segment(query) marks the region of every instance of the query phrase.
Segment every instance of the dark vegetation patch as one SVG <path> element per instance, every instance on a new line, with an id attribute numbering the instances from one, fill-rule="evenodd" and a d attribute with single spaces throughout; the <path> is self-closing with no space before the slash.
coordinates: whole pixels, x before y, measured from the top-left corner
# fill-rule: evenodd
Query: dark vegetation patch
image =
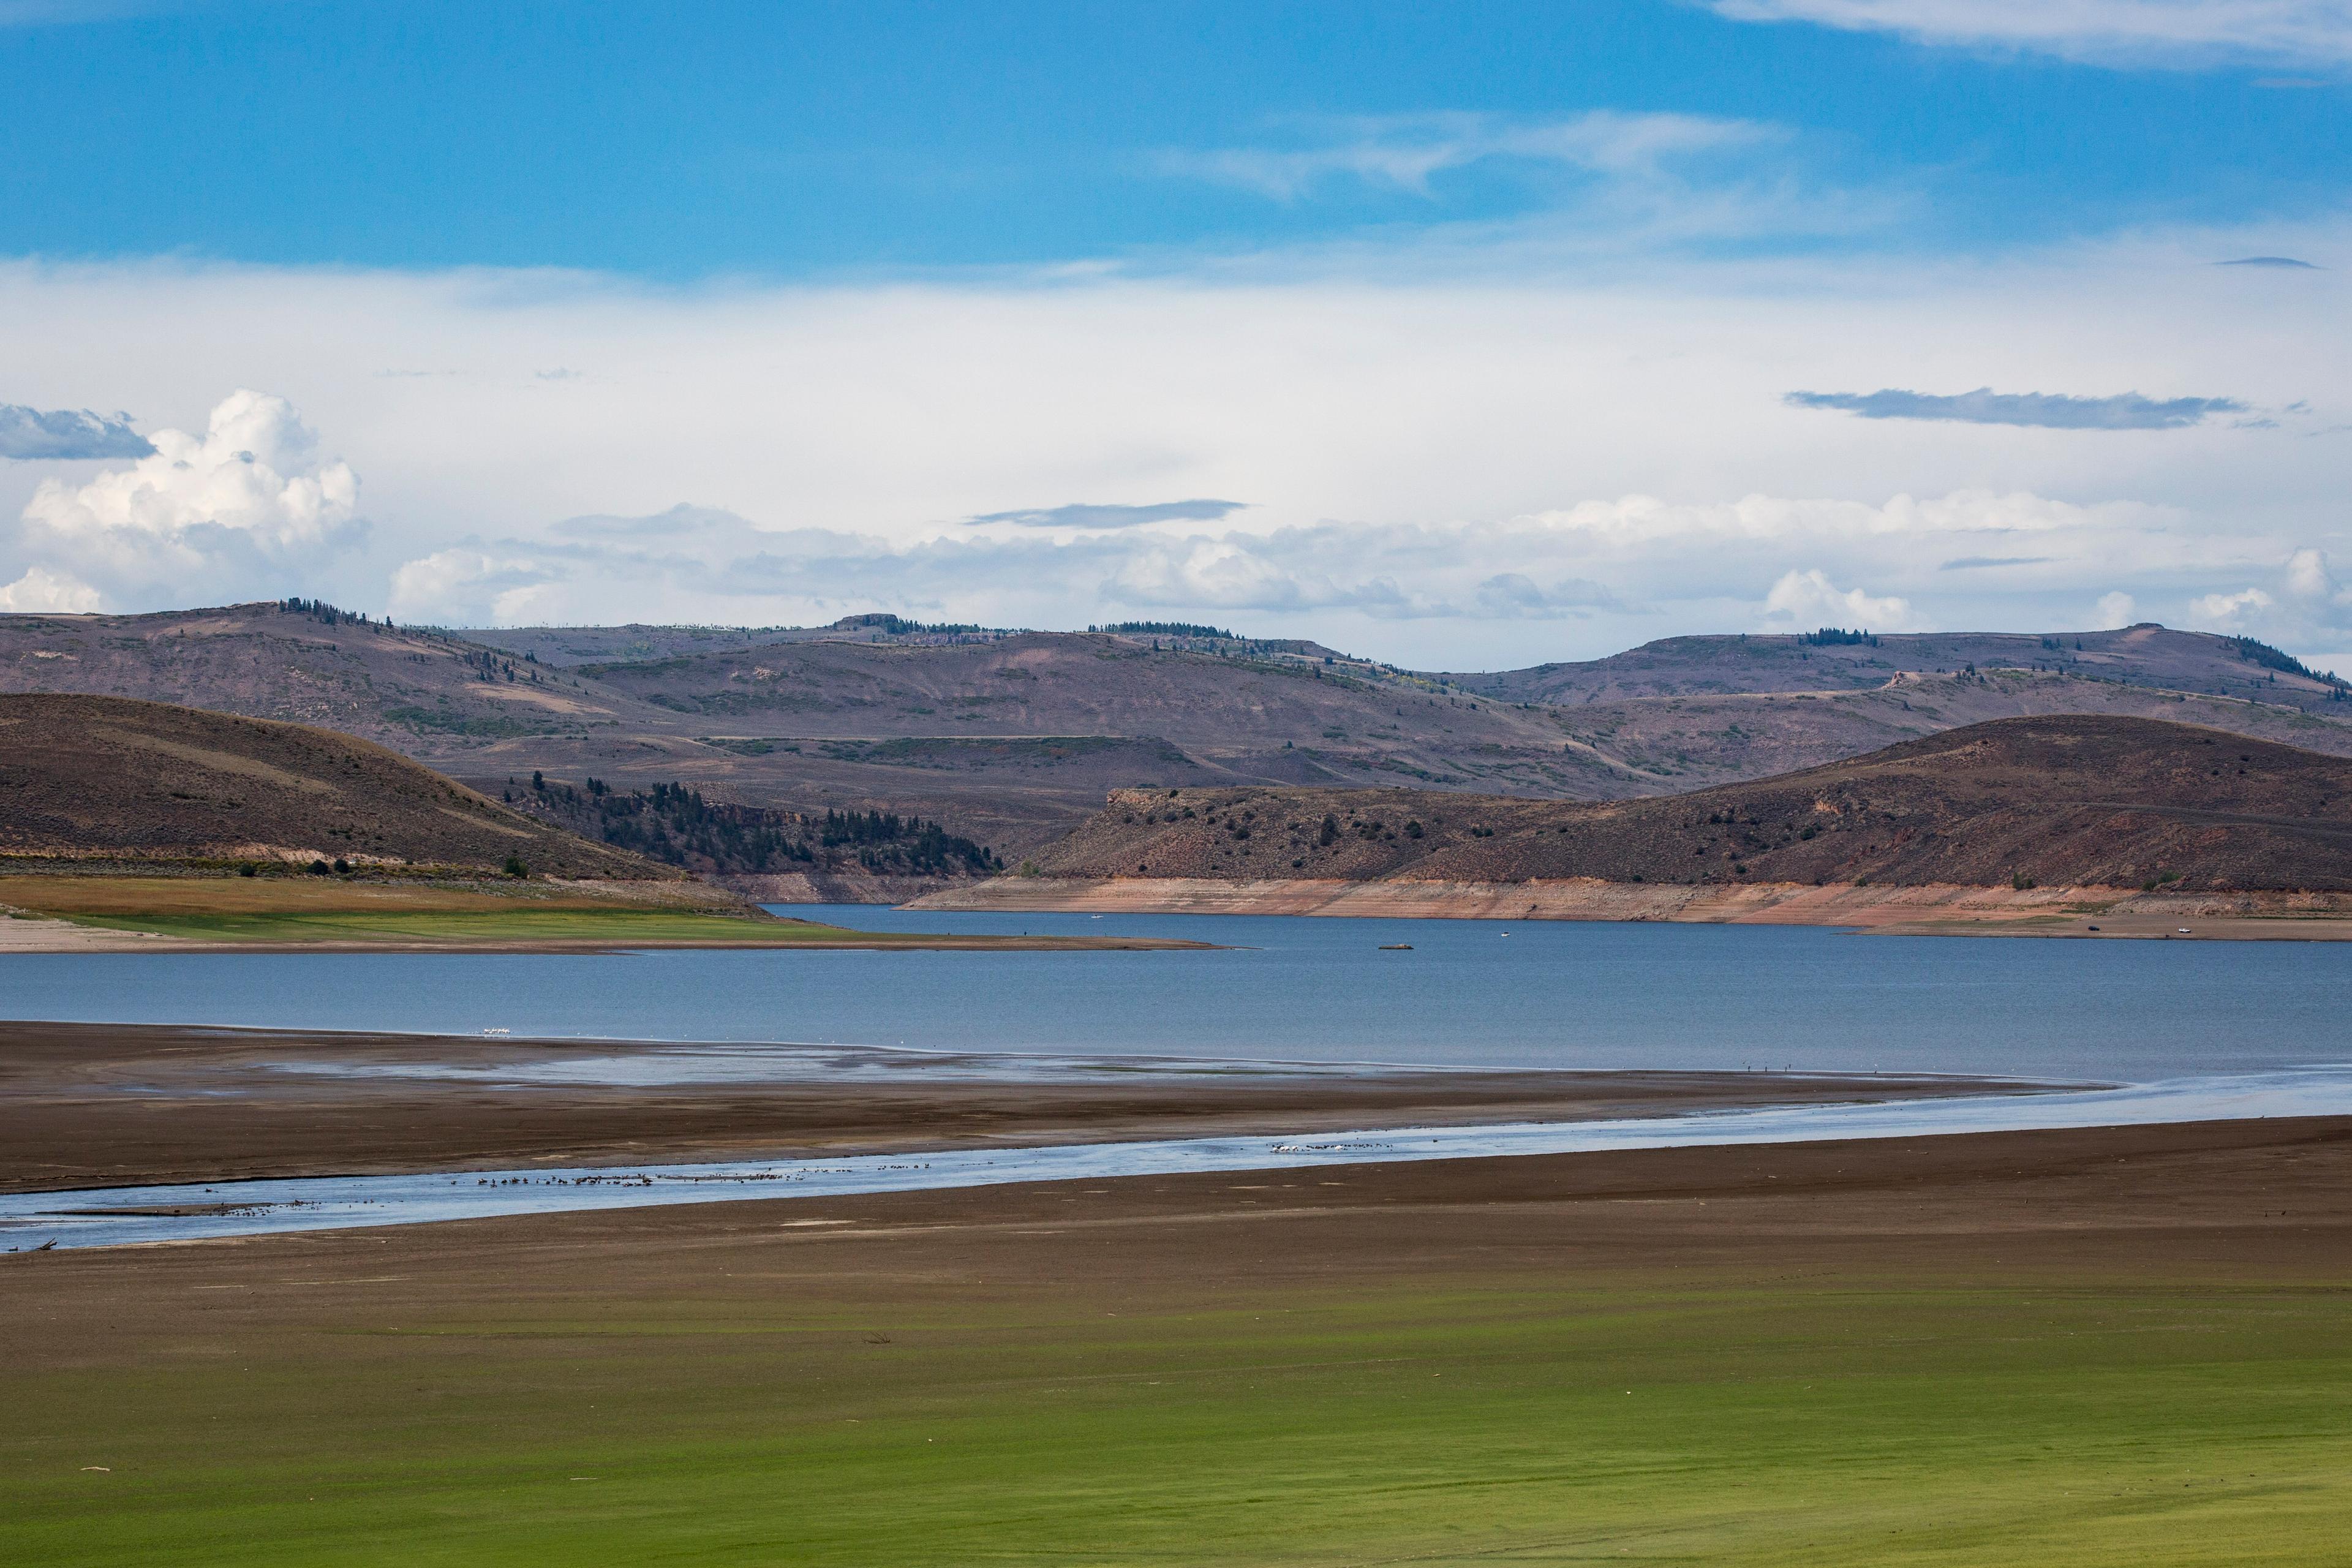
<path id="1" fill-rule="evenodd" d="M 507 794 L 522 808 L 580 834 L 635 854 L 702 874 L 753 874 L 811 871 L 941 877 L 984 876 L 1003 870 L 1003 862 L 985 847 L 919 818 L 887 811 L 829 810 L 821 816 L 708 800 L 698 790 L 673 783 L 622 792 L 592 776 L 580 785 L 551 781 L 536 773 L 527 785 L 510 786 Z"/>

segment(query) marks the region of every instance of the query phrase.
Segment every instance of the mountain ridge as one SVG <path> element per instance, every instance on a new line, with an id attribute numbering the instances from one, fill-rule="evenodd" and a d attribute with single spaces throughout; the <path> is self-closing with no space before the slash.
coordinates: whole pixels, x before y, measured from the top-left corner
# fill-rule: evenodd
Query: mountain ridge
<path id="1" fill-rule="evenodd" d="M 331 727 L 392 747 L 497 798 L 539 772 L 578 787 L 593 776 L 629 791 L 683 784 L 715 801 L 819 817 L 830 810 L 887 811 L 935 822 L 1013 860 L 1042 849 L 1092 816 L 1111 787 L 1393 786 L 1542 798 L 1607 799 L 1677 793 L 1813 765 L 1959 724 L 2049 711 L 2175 719 L 2352 755 L 2352 710 L 2340 688 L 2258 644 L 2149 626 L 2082 634 L 1819 634 L 1666 639 L 1600 660 L 1476 676 L 1415 672 L 1294 639 L 1202 636 L 1213 628 L 1056 633 L 922 626 L 890 616 L 854 616 L 817 628 L 547 628 L 466 633 L 362 619 L 306 599 L 144 616 L 0 615 L 0 689 L 77 691 L 161 700 Z"/>

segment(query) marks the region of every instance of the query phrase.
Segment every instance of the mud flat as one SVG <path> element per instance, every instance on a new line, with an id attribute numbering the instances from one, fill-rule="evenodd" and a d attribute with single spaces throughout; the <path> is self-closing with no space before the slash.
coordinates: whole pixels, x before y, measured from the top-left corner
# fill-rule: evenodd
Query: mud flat
<path id="1" fill-rule="evenodd" d="M 2006 888 L 1778 883 L 1701 886 L 1612 882 L 1591 879 L 1476 882 L 1405 879 L 1119 878 L 1085 879 L 1013 876 L 923 897 L 906 906 L 914 910 L 1290 915 L 1371 918 L 1791 924 L 1842 927 L 1891 934 L 2179 937 L 2231 940 L 2352 941 L 2352 900 L 2327 894 L 2175 894 L 2107 887 Z"/>
<path id="2" fill-rule="evenodd" d="M 1574 1072 L 1447 1071 L 1141 1058 L 1026 1058 L 835 1048 L 0 1023 L 0 1191 L 37 1191 L 233 1179 L 538 1165 L 570 1166 L 1339 1131 L 1366 1127 L 1669 1116 L 1696 1110 L 1967 1095 L 2031 1088 L 2011 1080 L 1927 1075 L 1832 1075 L 1651 1071 Z"/>

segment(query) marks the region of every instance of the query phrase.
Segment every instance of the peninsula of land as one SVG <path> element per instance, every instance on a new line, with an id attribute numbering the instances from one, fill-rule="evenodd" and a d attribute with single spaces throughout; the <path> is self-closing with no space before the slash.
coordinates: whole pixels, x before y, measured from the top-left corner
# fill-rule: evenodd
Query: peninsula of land
<path id="1" fill-rule="evenodd" d="M 1897 932 L 2342 940 L 2352 935 L 2352 763 L 2277 743 L 2151 720 L 2061 716 L 2007 720 L 1951 730 L 1822 767 L 1682 795 L 1602 802 L 1566 802 L 1433 792 L 1288 789 L 1121 791 L 1085 826 L 1014 874 L 927 897 L 915 907 L 1819 924 Z"/>
<path id="2" fill-rule="evenodd" d="M 121 698 L 34 694 L 0 699 L 0 952 L 215 951 L 608 952 L 653 948 L 1141 949 L 1202 945 L 1158 939 L 862 931 L 779 917 L 675 867 L 552 826 L 373 743 L 328 730 Z"/>

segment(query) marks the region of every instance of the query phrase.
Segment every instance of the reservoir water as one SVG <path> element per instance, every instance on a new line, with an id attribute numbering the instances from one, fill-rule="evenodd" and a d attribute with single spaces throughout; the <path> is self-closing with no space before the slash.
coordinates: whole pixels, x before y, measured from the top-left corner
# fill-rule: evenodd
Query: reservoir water
<path id="1" fill-rule="evenodd" d="M 0 1016 L 17 1018 L 682 1040 L 811 1042 L 937 1050 L 1523 1068 L 1660 1068 L 1925 1071 L 2138 1082 L 2352 1062 L 2352 945 L 2293 942 L 2064 941 L 1863 936 L 1816 928 L 1233 917 L 903 912 L 872 906 L 802 906 L 782 911 L 866 929 L 1171 935 L 1229 945 L 1205 952 L 670 952 L 602 955 L 306 954 L 41 954 L 0 959 Z"/>

